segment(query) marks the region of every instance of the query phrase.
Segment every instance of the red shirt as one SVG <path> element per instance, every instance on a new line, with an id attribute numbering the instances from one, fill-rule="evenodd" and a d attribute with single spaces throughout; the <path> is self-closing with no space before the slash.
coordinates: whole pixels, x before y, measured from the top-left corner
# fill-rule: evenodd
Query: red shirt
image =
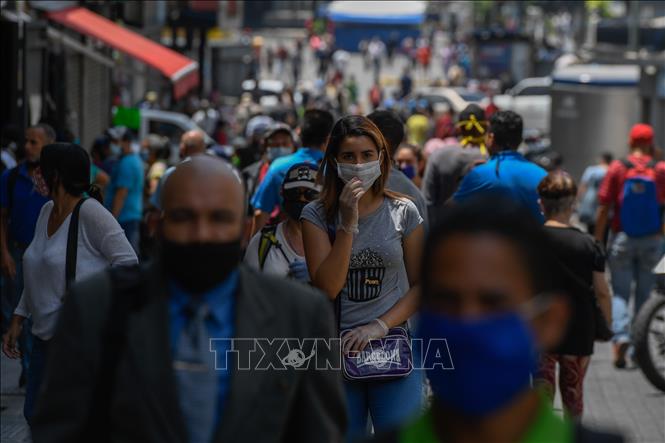
<path id="1" fill-rule="evenodd" d="M 628 170 L 624 164 L 619 160 L 615 160 L 611 164 L 600 186 L 598 197 L 601 204 L 613 207 L 614 211 L 611 226 L 614 232 L 621 232 L 620 217 L 620 209 L 623 198 L 624 184 Z M 665 162 L 660 161 L 655 165 L 655 180 L 657 196 L 659 204 L 665 204 Z M 628 159 L 636 168 L 645 167 L 652 160 L 652 156 L 643 155 L 641 156 L 629 155 Z"/>

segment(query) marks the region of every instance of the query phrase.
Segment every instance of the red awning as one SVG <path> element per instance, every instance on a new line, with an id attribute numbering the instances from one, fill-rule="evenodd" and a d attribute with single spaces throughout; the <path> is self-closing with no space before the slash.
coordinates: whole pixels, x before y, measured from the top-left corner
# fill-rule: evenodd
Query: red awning
<path id="1" fill-rule="evenodd" d="M 158 70 L 173 82 L 175 99 L 179 98 L 199 84 L 198 63 L 188 58 L 183 55 L 128 29 L 122 27 L 102 16 L 82 7 L 74 7 L 74 8 L 48 13 L 49 18 L 78 32 L 95 38 L 116 49 L 141 61 Z"/>

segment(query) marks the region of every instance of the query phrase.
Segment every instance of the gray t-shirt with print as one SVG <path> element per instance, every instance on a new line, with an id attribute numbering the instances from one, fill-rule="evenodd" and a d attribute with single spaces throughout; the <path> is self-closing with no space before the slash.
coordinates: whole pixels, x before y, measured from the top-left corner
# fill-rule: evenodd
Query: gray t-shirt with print
<path id="1" fill-rule="evenodd" d="M 409 200 L 385 198 L 378 210 L 359 219 L 358 227 L 359 233 L 354 236 L 346 284 L 341 291 L 341 328 L 345 329 L 365 324 L 382 315 L 395 305 L 408 291 L 410 287 L 404 262 L 403 239 L 413 232 L 423 221 L 414 203 Z M 328 227 L 322 202 L 316 201 L 306 205 L 301 215 L 301 220 L 309 221 L 327 233 Z"/>

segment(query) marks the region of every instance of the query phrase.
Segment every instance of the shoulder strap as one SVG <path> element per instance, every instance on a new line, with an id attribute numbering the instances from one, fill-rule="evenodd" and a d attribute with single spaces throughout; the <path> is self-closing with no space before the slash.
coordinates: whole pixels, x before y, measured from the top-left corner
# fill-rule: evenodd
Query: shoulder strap
<path id="1" fill-rule="evenodd" d="M 80 209 L 86 198 L 82 198 L 77 204 L 73 210 L 71 215 L 67 241 L 66 259 L 65 270 L 65 276 L 66 292 L 68 292 L 71 285 L 75 280 L 77 260 L 78 238 L 78 230 Z"/>
<path id="2" fill-rule="evenodd" d="M 80 441 L 99 441 L 99 429 L 107 429 L 110 425 L 110 405 L 115 386 L 117 368 L 123 351 L 126 347 L 128 322 L 131 312 L 140 308 L 147 301 L 143 268 L 139 265 L 114 267 L 109 270 L 110 290 L 110 298 L 109 307 L 102 333 L 102 342 L 106 345 L 102 347 L 99 366 L 100 372 L 97 377 L 93 392 L 92 407 Z"/>
<path id="3" fill-rule="evenodd" d="M 634 167 L 633 163 L 628 160 L 628 158 L 625 158 L 620 160 L 620 162 L 629 170 L 633 168 Z"/>
<path id="4" fill-rule="evenodd" d="M 271 225 L 264 227 L 261 231 L 261 235 L 258 252 L 259 264 L 260 269 L 263 270 L 269 251 L 273 246 L 277 248 L 288 262 L 289 260 L 285 253 L 281 244 L 276 236 L 277 225 Z"/>
<path id="5" fill-rule="evenodd" d="M 7 208 L 9 214 L 13 208 L 14 198 L 14 193 L 19 174 L 20 173 L 19 169 L 20 165 L 13 167 L 8 174 L 7 193 L 8 191 L 8 206 Z"/>
<path id="6" fill-rule="evenodd" d="M 656 159 L 652 159 L 648 164 L 647 162 L 646 168 L 651 169 L 655 169 L 657 165 L 658 161 Z"/>

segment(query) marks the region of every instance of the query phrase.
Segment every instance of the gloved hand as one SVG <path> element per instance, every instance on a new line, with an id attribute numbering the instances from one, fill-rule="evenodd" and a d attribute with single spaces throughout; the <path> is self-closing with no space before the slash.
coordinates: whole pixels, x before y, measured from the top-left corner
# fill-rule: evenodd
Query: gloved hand
<path id="1" fill-rule="evenodd" d="M 305 283 L 310 281 L 310 278 L 306 262 L 298 259 L 297 259 L 289 264 L 289 276 L 297 280 Z"/>
<path id="2" fill-rule="evenodd" d="M 343 187 L 343 188 L 339 198 L 339 210 L 341 218 L 341 228 L 348 233 L 357 233 L 358 227 L 358 202 L 365 192 L 362 187 L 362 183 L 358 178 L 354 178 Z"/>
<path id="3" fill-rule="evenodd" d="M 342 341 L 342 346 L 344 353 L 348 353 L 351 351 L 362 351 L 372 339 L 378 339 L 384 337 L 388 332 L 388 327 L 382 322 L 377 319 L 367 324 L 355 328 L 343 336 Z"/>

